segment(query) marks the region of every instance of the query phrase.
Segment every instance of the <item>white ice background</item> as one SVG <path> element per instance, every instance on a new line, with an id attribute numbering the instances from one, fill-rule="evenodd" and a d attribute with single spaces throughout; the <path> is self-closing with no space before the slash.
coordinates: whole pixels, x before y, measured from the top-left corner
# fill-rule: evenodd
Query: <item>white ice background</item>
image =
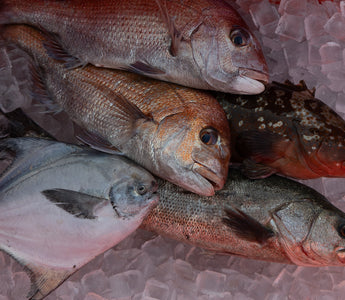
<path id="1" fill-rule="evenodd" d="M 144 300 L 231 299 L 241 300 L 258 299 L 274 300 L 289 299 L 316 299 L 329 300 L 345 298 L 345 267 L 314 268 L 263 262 L 241 258 L 216 254 L 150 233 L 143 230 L 139 230 L 112 249 L 101 255 L 76 273 L 48 297 L 47 300 L 100 300 L 104 299 L 121 300 Z M 296 83 L 303 79 L 310 88 L 316 87 L 316 96 L 337 111 L 341 116 L 345 117 L 345 1 L 338 2 L 326 1 L 322 5 L 316 0 L 284 0 L 278 5 L 271 4 L 266 0 L 236 0 L 236 6 L 261 41 L 268 64 L 272 80 L 281 81 L 288 79 Z M 0 53 L 0 105 L 3 110 L 8 111 L 23 105 L 32 115 L 38 108 L 30 106 L 30 101 L 18 90 L 24 88 L 27 74 L 23 71 L 21 78 L 13 79 L 4 53 Z M 8 256 L 0 252 L 0 300 L 11 299 L 15 300 L 24 299 L 30 285 L 29 278 L 18 263 Z M 345 179 L 331 179 L 323 178 L 304 182 L 325 195 L 340 209 L 345 210 Z M 35 114 L 45 122 L 50 122 L 57 133 L 60 129 L 55 120 L 45 121 L 43 114 Z M 19 67 L 24 63 L 19 59 L 16 63 Z"/>

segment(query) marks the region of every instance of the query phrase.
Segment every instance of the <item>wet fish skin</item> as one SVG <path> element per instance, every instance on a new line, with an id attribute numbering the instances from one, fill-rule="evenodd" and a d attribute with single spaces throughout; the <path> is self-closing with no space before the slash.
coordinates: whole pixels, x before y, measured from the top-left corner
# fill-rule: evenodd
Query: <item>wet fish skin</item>
<path id="1" fill-rule="evenodd" d="M 276 175 L 260 180 L 252 180 L 245 177 L 237 169 L 230 169 L 228 179 L 223 189 L 219 191 L 212 197 L 203 197 L 184 191 L 168 182 L 159 181 L 159 188 L 160 202 L 143 221 L 141 228 L 155 232 L 163 236 L 213 251 L 217 253 L 235 255 L 253 259 L 306 266 L 343 266 L 345 262 L 345 214 L 334 206 L 324 197 L 314 190 L 297 182 Z"/>
<path id="2" fill-rule="evenodd" d="M 244 173 L 251 178 L 262 178 L 274 173 L 278 173 L 298 179 L 305 179 L 321 177 L 345 177 L 345 121 L 332 109 L 314 96 L 314 92 L 306 87 L 305 82 L 300 82 L 297 86 L 289 82 L 283 84 L 274 82 L 269 85 L 264 93 L 256 96 L 242 96 L 218 93 L 217 98 L 227 113 L 231 132 L 232 162 L 244 164 Z"/>
<path id="3" fill-rule="evenodd" d="M 129 70 L 155 78 L 196 88 L 247 94 L 256 94 L 264 91 L 264 83 L 268 83 L 268 69 L 259 43 L 246 24 L 234 9 L 223 0 L 212 0 L 186 1 L 174 0 L 170 1 L 160 0 L 151 1 L 141 0 L 130 1 L 122 0 L 100 0 L 96 2 L 91 0 L 76 0 L 72 1 L 42 0 L 29 1 L 13 0 L 1 0 L 0 5 L 0 24 L 23 23 L 43 28 L 57 36 L 45 44 L 52 57 L 64 50 L 66 56 L 70 56 L 66 65 L 70 67 L 83 65 L 90 63 L 99 66 Z"/>
<path id="4" fill-rule="evenodd" d="M 5 28 L 2 35 L 7 42 L 14 43 L 33 57 L 40 74 L 33 72 L 33 95 L 42 102 L 49 102 L 53 99 L 79 126 L 105 139 L 127 156 L 157 175 L 198 194 L 213 195 L 215 189 L 221 189 L 226 179 L 230 154 L 230 135 L 228 122 L 224 111 L 214 97 L 204 92 L 143 77 L 133 73 L 89 66 L 72 70 L 68 70 L 60 63 L 48 56 L 42 45 L 43 36 L 33 28 L 23 25 L 12 25 Z"/>
<path id="5" fill-rule="evenodd" d="M 32 138 L 6 139 L 0 142 L 1 156 L 11 156 L 11 163 L 0 178 L 0 249 L 8 253 L 24 266 L 31 277 L 32 284 L 28 299 L 42 299 L 58 286 L 72 274 L 95 257 L 112 247 L 133 232 L 140 224 L 145 216 L 158 202 L 157 184 L 152 175 L 126 158 L 49 140 Z"/>

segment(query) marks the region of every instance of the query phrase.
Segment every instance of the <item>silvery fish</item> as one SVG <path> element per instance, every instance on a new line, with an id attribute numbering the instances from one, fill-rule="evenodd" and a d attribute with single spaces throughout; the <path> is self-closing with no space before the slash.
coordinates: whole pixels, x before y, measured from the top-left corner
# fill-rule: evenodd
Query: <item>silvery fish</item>
<path id="1" fill-rule="evenodd" d="M 232 161 L 243 163 L 244 173 L 251 178 L 264 178 L 274 173 L 278 173 L 295 178 L 302 179 L 316 178 L 324 176 L 331 177 L 345 177 L 345 121 L 332 109 L 314 96 L 314 91 L 308 89 L 303 81 L 297 85 L 287 82 L 283 84 L 274 82 L 268 86 L 265 92 L 256 96 L 242 96 L 218 93 L 218 99 L 227 113 L 231 132 Z"/>
<path id="2" fill-rule="evenodd" d="M 45 46 L 51 56 L 58 59 L 62 57 L 66 60 L 66 66 L 70 68 L 90 63 L 99 66 L 128 70 L 158 79 L 196 88 L 217 90 L 232 93 L 255 94 L 264 91 L 264 83 L 268 83 L 268 69 L 259 43 L 250 31 L 247 25 L 234 9 L 223 0 L 150 0 L 129 0 L 71 0 L 67 1 L 47 0 L 24 1 L 20 0 L 0 0 L 0 24 L 23 23 L 43 28 L 50 33 L 50 39 L 45 42 Z"/>
<path id="3" fill-rule="evenodd" d="M 253 259 L 306 266 L 345 266 L 345 214 L 334 206 L 324 197 L 314 190 L 297 182 L 276 175 L 260 180 L 252 180 L 245 177 L 237 170 L 229 169 L 230 175 L 224 189 L 218 192 L 212 197 L 203 197 L 184 191 L 168 182 L 159 182 L 159 188 L 160 202 L 143 221 L 141 228 L 152 231 L 164 236 L 223 254 L 235 255 Z"/>
<path id="4" fill-rule="evenodd" d="M 48 56 L 42 45 L 44 38 L 37 30 L 25 25 L 11 25 L 3 29 L 3 38 L 8 42 L 12 42 L 32 56 L 35 62 L 35 71 L 33 71 L 33 96 L 42 102 L 50 104 L 50 108 L 57 104 L 80 126 L 114 146 L 124 154 L 157 175 L 189 190 L 204 195 L 213 195 L 215 189 L 221 189 L 226 179 L 230 154 L 230 136 L 228 122 L 224 111 L 215 98 L 207 93 L 143 77 L 134 73 L 87 66 L 83 68 L 68 70 L 60 63 Z M 100 149 L 109 147 L 103 142 L 98 142 L 98 138 L 89 140 Z"/>
<path id="5" fill-rule="evenodd" d="M 0 142 L 1 157 L 9 159 L 9 165 L 0 178 L 0 249 L 8 253 L 25 267 L 31 278 L 32 284 L 28 299 L 42 299 L 71 275 L 91 260 L 119 242 L 135 230 L 147 214 L 158 202 L 157 183 L 148 172 L 121 156 L 107 154 L 49 140 L 30 138 L 17 138 L 15 139 L 6 139 Z"/>

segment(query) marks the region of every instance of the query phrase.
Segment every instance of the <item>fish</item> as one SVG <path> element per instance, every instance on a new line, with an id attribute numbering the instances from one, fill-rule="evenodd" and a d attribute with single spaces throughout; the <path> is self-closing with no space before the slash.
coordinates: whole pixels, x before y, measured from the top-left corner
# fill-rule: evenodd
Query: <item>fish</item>
<path id="1" fill-rule="evenodd" d="M 233 255 L 251 259 L 304 266 L 345 266 L 345 214 L 333 205 L 322 195 L 313 189 L 293 180 L 276 175 L 260 180 L 254 180 L 246 177 L 237 169 L 230 168 L 229 176 L 224 188 L 211 197 L 204 197 L 185 191 L 169 182 L 158 180 L 160 201 L 144 220 L 140 228 L 154 232 L 162 236 L 205 249 L 221 255 Z"/>
<path id="2" fill-rule="evenodd" d="M 310 90 L 302 80 L 298 85 L 287 81 L 283 83 L 274 82 L 268 85 L 264 93 L 255 96 L 243 96 L 218 93 L 217 98 L 226 112 L 231 132 L 231 161 L 235 164 L 240 164 L 244 174 L 251 178 L 264 178 L 276 173 L 297 179 L 309 179 L 321 177 L 345 177 L 345 121 L 330 107 L 315 97 L 314 90 Z"/>
<path id="3" fill-rule="evenodd" d="M 207 89 L 240 94 L 258 94 L 264 90 L 264 85 L 269 81 L 268 68 L 260 44 L 241 17 L 231 5 L 222 0 L 154 0 L 150 1 L 142 0 L 129 1 L 125 0 L 73 0 L 67 1 L 47 0 L 24 1 L 20 0 L 0 0 L 0 24 L 27 24 L 46 30 L 50 37 L 45 43 L 45 47 L 51 57 L 59 59 L 63 57 L 67 68 L 83 66 L 89 63 L 98 66 L 127 70 L 158 79 L 200 89 Z"/>
<path id="4" fill-rule="evenodd" d="M 119 151 L 156 175 L 198 194 L 209 196 L 214 194 L 215 189 L 221 189 L 226 179 L 230 155 L 230 134 L 228 122 L 224 111 L 215 98 L 208 93 L 144 77 L 133 73 L 91 66 L 68 70 L 60 63 L 48 56 L 42 44 L 44 36 L 35 29 L 24 25 L 10 25 L 3 29 L 2 36 L 6 43 L 14 43 L 33 58 L 34 64 L 32 75 L 33 86 L 32 91 L 33 97 L 43 103 L 49 103 L 50 110 L 55 104 L 69 115 L 72 120 L 92 136 L 82 135 L 84 141 L 100 150 Z"/>
<path id="5" fill-rule="evenodd" d="M 103 153 L 90 149 L 46 139 L 24 137 L 0 140 L 0 153 L 2 157 L 9 157 L 11 162 L 0 178 L 0 249 L 7 253 L 24 266 L 31 279 L 31 289 L 28 295 L 28 299 L 42 299 L 61 284 L 72 274 L 94 258 L 118 243 L 138 228 L 143 219 L 158 202 L 157 183 L 153 176 L 148 172 L 122 156 Z"/>

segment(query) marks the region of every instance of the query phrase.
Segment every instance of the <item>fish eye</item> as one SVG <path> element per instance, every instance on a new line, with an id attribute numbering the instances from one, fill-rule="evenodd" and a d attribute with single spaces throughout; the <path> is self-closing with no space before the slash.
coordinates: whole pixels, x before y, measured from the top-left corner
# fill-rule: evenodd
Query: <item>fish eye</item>
<path id="1" fill-rule="evenodd" d="M 203 143 L 207 145 L 213 145 L 217 143 L 218 138 L 218 134 L 216 130 L 212 128 L 204 128 L 200 133 L 200 138 Z"/>
<path id="2" fill-rule="evenodd" d="M 233 44 L 237 47 L 242 47 L 248 45 L 249 41 L 249 35 L 246 31 L 242 29 L 236 28 L 237 29 L 233 29 L 230 33 L 230 38 Z"/>
<path id="3" fill-rule="evenodd" d="M 345 238 L 345 224 L 343 224 L 338 227 L 338 231 L 339 235 L 343 238 Z"/>
<path id="4" fill-rule="evenodd" d="M 137 186 L 136 190 L 139 195 L 143 195 L 147 193 L 147 189 L 145 185 L 141 185 Z"/>

